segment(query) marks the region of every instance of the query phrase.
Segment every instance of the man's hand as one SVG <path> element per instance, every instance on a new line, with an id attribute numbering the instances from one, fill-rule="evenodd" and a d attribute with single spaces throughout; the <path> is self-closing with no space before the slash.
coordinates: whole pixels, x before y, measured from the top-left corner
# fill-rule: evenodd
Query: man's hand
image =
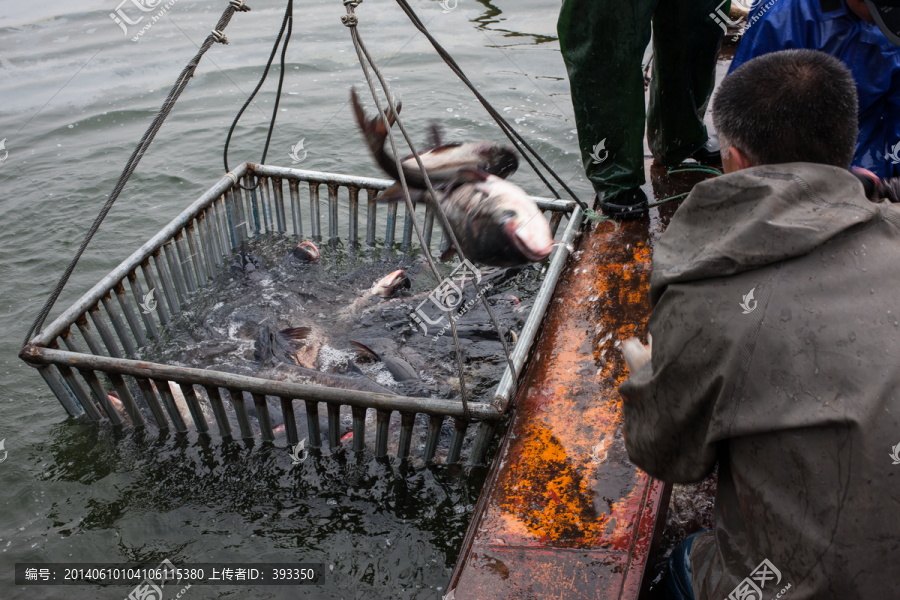
<path id="1" fill-rule="evenodd" d="M 648 335 L 649 346 L 645 346 L 634 336 L 623 341 L 622 346 L 622 353 L 630 372 L 634 373 L 642 366 L 651 360 L 652 346 L 652 336 Z"/>

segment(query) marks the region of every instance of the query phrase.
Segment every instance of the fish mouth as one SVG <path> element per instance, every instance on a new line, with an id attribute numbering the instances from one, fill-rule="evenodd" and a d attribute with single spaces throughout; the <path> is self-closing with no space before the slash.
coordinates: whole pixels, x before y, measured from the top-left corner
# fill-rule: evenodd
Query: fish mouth
<path id="1" fill-rule="evenodd" d="M 537 249 L 530 246 L 518 233 L 519 228 L 514 220 L 506 223 L 505 227 L 508 237 L 516 249 L 531 262 L 538 262 L 542 261 L 548 257 L 552 251 L 552 244 L 546 246 L 546 248 Z"/>
<path id="2" fill-rule="evenodd" d="M 398 289 L 403 288 L 409 289 L 411 285 L 410 279 L 406 275 L 403 270 L 397 270 L 386 276 L 377 283 L 374 288 L 374 293 L 384 298 L 390 298 Z"/>
<path id="3" fill-rule="evenodd" d="M 294 248 L 293 255 L 297 258 L 301 260 L 314 261 L 320 259 L 320 253 L 318 248 L 311 241 L 303 241 Z"/>

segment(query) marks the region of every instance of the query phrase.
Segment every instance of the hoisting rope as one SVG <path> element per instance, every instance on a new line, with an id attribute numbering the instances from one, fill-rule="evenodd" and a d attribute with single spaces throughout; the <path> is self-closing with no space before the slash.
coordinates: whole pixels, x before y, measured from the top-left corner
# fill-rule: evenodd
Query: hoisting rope
<path id="1" fill-rule="evenodd" d="M 250 95 L 236 116 L 229 130 L 224 147 L 223 158 L 226 173 L 230 172 L 228 161 L 228 150 L 235 129 L 240 119 L 261 88 L 266 79 L 286 28 L 287 32 L 282 49 L 280 60 L 280 70 L 278 87 L 265 145 L 260 163 L 264 165 L 274 128 L 281 96 L 285 73 L 285 57 L 292 32 L 293 0 L 288 0 L 287 6 L 280 30 L 275 42 L 261 78 L 256 87 Z M 258 177 L 256 184 L 248 188 L 235 181 L 236 185 L 245 190 L 255 190 L 259 185 Z"/>
<path id="2" fill-rule="evenodd" d="M 78 250 L 25 336 L 23 348 L 29 343 L 33 333 L 39 332 L 51 310 L 69 279 L 79 260 L 136 168 L 183 91 L 192 77 L 203 55 L 216 43 L 228 44 L 224 31 L 235 12 L 246 12 L 251 9 L 242 0 L 229 0 L 229 6 L 225 9 L 214 30 L 206 38 L 197 53 L 180 74 L 153 121 L 134 150 L 108 199 L 87 233 Z"/>
<path id="3" fill-rule="evenodd" d="M 406 0 L 396 0 L 401 8 L 407 15 L 418 30 L 425 35 L 440 56 L 450 68 L 472 92 L 503 131 L 515 147 L 557 199 L 562 199 L 556 190 L 538 169 L 534 163 L 518 144 L 521 143 L 553 177 L 583 210 L 588 210 L 588 206 L 580 200 L 564 181 L 558 175 L 504 118 L 476 88 L 466 76 L 453 58 L 430 33 Z"/>
<path id="4" fill-rule="evenodd" d="M 452 227 L 437 199 L 439 198 L 432 185 L 430 179 L 412 140 L 404 126 L 395 105 L 387 83 L 362 41 L 357 28 L 358 19 L 354 12 L 355 8 L 362 0 L 343 0 L 348 13 L 342 16 L 342 22 L 350 29 L 352 38 L 360 63 L 379 115 L 385 115 L 367 64 L 371 66 L 383 89 L 388 105 L 389 110 L 409 146 L 423 176 L 433 209 L 440 219 L 441 225 L 449 237 L 462 264 L 466 260 Z M 433 260 L 418 223 L 406 180 L 392 127 L 386 127 L 398 173 L 399 181 L 403 190 L 408 214 L 415 230 L 427 262 L 436 280 L 440 283 L 442 278 Z M 485 295 L 476 281 L 475 285 L 478 294 L 500 339 L 512 380 L 512 397 L 515 393 L 516 385 L 515 370 L 505 335 Z M 459 341 L 454 314 L 452 308 L 448 313 L 456 351 L 457 367 L 465 422 L 470 420 L 462 354 Z"/>

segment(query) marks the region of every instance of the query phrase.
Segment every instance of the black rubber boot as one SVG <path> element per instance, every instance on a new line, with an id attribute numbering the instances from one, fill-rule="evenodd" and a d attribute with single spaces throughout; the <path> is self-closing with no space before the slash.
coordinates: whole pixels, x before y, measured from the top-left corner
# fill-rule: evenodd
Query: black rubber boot
<path id="1" fill-rule="evenodd" d="M 649 210 L 648 198 L 641 188 L 637 187 L 619 193 L 611 197 L 607 194 L 599 191 L 596 196 L 596 203 L 605 215 L 612 218 L 627 219 L 635 219 L 640 218 L 648 214 Z"/>
<path id="2" fill-rule="evenodd" d="M 722 161 L 720 144 L 717 135 L 712 134 L 705 144 L 689 157 L 694 159 L 697 163 L 708 166 L 722 167 Z"/>

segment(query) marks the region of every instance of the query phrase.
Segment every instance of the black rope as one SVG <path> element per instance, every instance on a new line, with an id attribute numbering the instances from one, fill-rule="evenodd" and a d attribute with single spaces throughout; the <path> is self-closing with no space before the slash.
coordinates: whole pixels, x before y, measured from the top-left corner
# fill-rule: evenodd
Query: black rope
<path id="1" fill-rule="evenodd" d="M 553 177 L 583 210 L 587 210 L 588 206 L 576 196 L 570 188 L 540 156 L 512 127 L 504 118 L 476 88 L 466 76 L 453 58 L 430 33 L 406 0 L 396 0 L 401 8 L 407 15 L 417 29 L 425 35 L 440 56 L 451 69 L 472 92 L 504 132 L 515 147 L 557 199 L 561 197 L 519 145 L 520 142 Z"/>
<path id="2" fill-rule="evenodd" d="M 270 122 L 264 150 L 260 162 L 264 164 L 266 159 L 277 116 L 285 73 L 285 58 L 292 31 L 293 0 L 288 0 L 287 6 L 280 30 L 273 47 L 261 78 L 257 85 L 237 114 L 229 130 L 224 147 L 223 158 L 226 173 L 230 171 L 228 160 L 228 151 L 233 134 L 240 119 L 261 88 L 266 79 L 286 29 L 287 33 L 280 58 L 280 65 L 281 69 L 273 113 Z M 258 178 L 256 184 L 249 188 L 237 183 L 240 188 L 247 190 L 255 190 L 259 185 Z"/>
<path id="3" fill-rule="evenodd" d="M 87 233 L 78 250 L 25 336 L 23 347 L 27 345 L 34 333 L 39 332 L 51 310 L 69 279 L 79 260 L 136 168 L 180 96 L 192 77 L 202 57 L 215 42 L 228 43 L 222 34 L 236 11 L 244 12 L 251 10 L 241 2 L 232 1 L 222 14 L 214 32 L 207 36 L 197 53 L 180 74 L 156 116 L 133 152 L 108 199 Z"/>

